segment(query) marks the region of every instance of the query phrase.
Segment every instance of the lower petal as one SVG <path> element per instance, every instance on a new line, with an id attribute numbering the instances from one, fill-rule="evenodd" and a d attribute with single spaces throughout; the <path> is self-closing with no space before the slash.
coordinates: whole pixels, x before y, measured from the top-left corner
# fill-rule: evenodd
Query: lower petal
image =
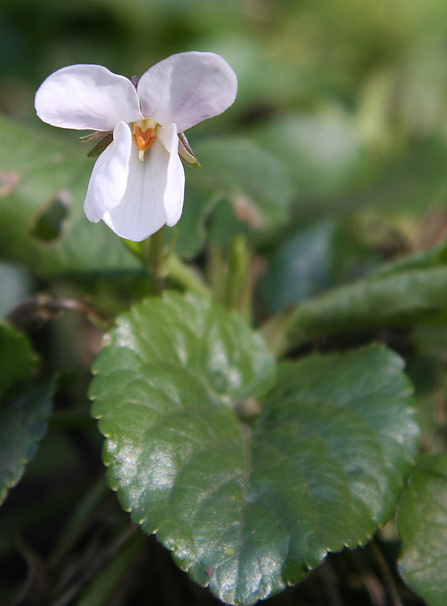
<path id="1" fill-rule="evenodd" d="M 164 198 L 168 180 L 170 155 L 158 138 L 153 145 L 144 155 L 144 161 L 139 160 L 137 145 L 132 145 L 129 167 L 129 177 L 126 191 L 119 205 L 105 213 L 102 218 L 107 225 L 119 236 L 134 241 L 142 241 L 160 229 L 169 220 L 165 209 Z"/>
<path id="2" fill-rule="evenodd" d="M 178 137 L 176 125 L 173 124 L 168 126 L 161 128 L 159 132 L 159 139 L 170 155 L 167 172 L 167 181 L 164 193 L 163 200 L 167 218 L 166 222 L 168 226 L 174 226 L 180 219 L 182 212 L 184 199 L 185 179 L 184 169 L 178 153 Z"/>
<path id="3" fill-rule="evenodd" d="M 93 222 L 98 222 L 106 212 L 117 206 L 121 201 L 126 191 L 129 173 L 129 164 L 132 147 L 132 134 L 128 125 L 121 121 L 116 126 L 113 134 L 114 140 L 102 153 L 97 160 L 93 169 L 84 204 L 84 210 L 88 219 Z"/>

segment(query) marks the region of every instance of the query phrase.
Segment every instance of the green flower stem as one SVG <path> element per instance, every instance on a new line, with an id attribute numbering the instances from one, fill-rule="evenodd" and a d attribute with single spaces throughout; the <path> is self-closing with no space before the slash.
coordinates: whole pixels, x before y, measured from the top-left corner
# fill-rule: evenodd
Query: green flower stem
<path id="1" fill-rule="evenodd" d="M 164 288 L 164 278 L 166 277 L 166 273 L 164 247 L 164 228 L 162 228 L 144 241 L 142 249 L 144 260 L 145 260 L 150 278 L 150 282 L 152 294 L 157 295 L 161 294 Z"/>
<path id="2" fill-rule="evenodd" d="M 165 250 L 163 228 L 144 241 L 139 243 L 123 240 L 128 249 L 136 256 L 145 263 L 150 277 L 152 294 L 159 295 L 164 290 L 165 280 L 168 276 L 173 281 L 181 285 L 184 289 L 201 295 L 207 297 L 211 297 L 211 291 L 200 275 L 195 269 L 181 261 L 173 252 L 174 245 L 176 237 L 174 237 L 169 248 Z"/>
<path id="3" fill-rule="evenodd" d="M 167 260 L 167 269 L 169 278 L 181 285 L 187 290 L 206 297 L 211 297 L 211 291 L 195 269 L 181 261 L 175 254 L 170 254 Z"/>

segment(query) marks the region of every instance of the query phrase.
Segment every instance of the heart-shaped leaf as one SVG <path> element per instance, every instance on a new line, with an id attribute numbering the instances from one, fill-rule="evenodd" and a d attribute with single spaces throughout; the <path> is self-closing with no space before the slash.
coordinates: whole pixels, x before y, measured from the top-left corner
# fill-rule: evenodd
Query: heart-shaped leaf
<path id="1" fill-rule="evenodd" d="M 91 395 L 95 400 L 93 415 L 100 419 L 100 429 L 107 438 L 105 461 L 109 467 L 109 483 L 117 491 L 122 505 L 147 533 L 154 533 L 174 554 L 175 559 L 197 582 L 208 586 L 225 603 L 249 605 L 303 579 L 308 570 L 321 562 L 327 552 L 364 543 L 379 525 L 389 520 L 415 454 L 417 430 L 409 404 L 411 388 L 402 371 L 402 359 L 379 345 L 346 354 L 316 355 L 279 366 L 276 387 L 271 388 L 274 363 L 256 334 L 238 317 L 196 296 L 172 294 L 137 305 L 121 319 L 96 363 Z M 262 412 L 250 424 L 241 422 L 235 412 L 241 402 L 253 405 L 263 403 Z"/>
<path id="2" fill-rule="evenodd" d="M 446 602 L 447 588 L 447 453 L 428 458 L 413 475 L 399 505 L 398 514 L 398 528 L 403 544 L 399 565 L 400 572 L 407 584 L 418 594 L 423 597 L 428 606 L 444 606 Z"/>

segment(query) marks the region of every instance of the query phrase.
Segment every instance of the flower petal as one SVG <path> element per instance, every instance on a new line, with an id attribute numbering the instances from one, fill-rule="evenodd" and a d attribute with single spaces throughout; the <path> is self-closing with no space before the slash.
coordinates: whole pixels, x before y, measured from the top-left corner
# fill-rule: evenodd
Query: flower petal
<path id="1" fill-rule="evenodd" d="M 105 212 L 117 206 L 121 201 L 126 191 L 129 173 L 129 163 L 133 146 L 131 129 L 125 122 L 121 121 L 116 126 L 113 134 L 114 140 L 102 153 L 97 160 L 93 169 L 84 203 L 84 210 L 88 219 L 93 222 L 97 222 L 101 219 Z"/>
<path id="2" fill-rule="evenodd" d="M 128 187 L 122 200 L 118 206 L 106 212 L 102 218 L 107 225 L 118 235 L 131 241 L 142 241 L 160 229 L 168 221 L 164 203 L 164 195 L 168 179 L 170 155 L 158 137 L 153 146 L 144 154 L 144 161 L 139 161 L 137 145 L 133 145 L 129 166 L 129 172 Z"/>
<path id="3" fill-rule="evenodd" d="M 111 131 L 120 120 L 130 122 L 142 119 L 139 104 L 138 95 L 133 84 L 127 78 L 110 72 L 107 68 L 97 65 L 82 64 L 65 67 L 53 73 L 42 84 L 35 95 L 35 106 L 37 114 L 41 120 L 54 126 L 79 130 L 88 130 Z"/>
<path id="4" fill-rule="evenodd" d="M 179 220 L 181 216 L 183 207 L 185 184 L 185 175 L 183 166 L 178 151 L 179 144 L 176 125 L 172 124 L 159 130 L 158 138 L 170 155 L 168 166 L 167 179 L 166 186 L 164 191 L 163 200 L 167 218 L 166 222 L 168 226 L 174 226 Z"/>
<path id="5" fill-rule="evenodd" d="M 217 54 L 192 51 L 173 55 L 150 68 L 139 80 L 138 88 L 141 104 L 141 110 L 146 118 L 150 118 L 164 126 L 175 123 L 180 133 L 205 119 L 218 115 L 227 109 L 235 100 L 237 89 L 237 78 L 234 72 L 225 60 Z"/>

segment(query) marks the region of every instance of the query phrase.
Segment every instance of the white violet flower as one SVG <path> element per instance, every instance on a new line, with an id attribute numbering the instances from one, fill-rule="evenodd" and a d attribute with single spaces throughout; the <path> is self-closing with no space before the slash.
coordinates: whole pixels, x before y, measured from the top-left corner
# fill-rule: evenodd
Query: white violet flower
<path id="1" fill-rule="evenodd" d="M 183 132 L 201 121 L 218 115 L 227 109 L 235 100 L 237 89 L 236 75 L 226 61 L 216 53 L 186 52 L 173 55 L 150 68 L 136 83 L 99 65 L 73 65 L 58 70 L 45 80 L 36 93 L 35 108 L 40 119 L 54 126 L 71 129 L 99 131 L 88 139 L 107 141 L 108 133 L 111 142 L 102 152 L 94 165 L 84 204 L 85 215 L 93 223 L 102 219 L 118 236 L 135 241 L 141 241 L 157 231 L 165 224 L 173 227 L 181 217 L 184 197 L 184 170 L 179 155 L 179 144 L 183 156 L 192 161 L 196 160 L 189 150 Z"/>

